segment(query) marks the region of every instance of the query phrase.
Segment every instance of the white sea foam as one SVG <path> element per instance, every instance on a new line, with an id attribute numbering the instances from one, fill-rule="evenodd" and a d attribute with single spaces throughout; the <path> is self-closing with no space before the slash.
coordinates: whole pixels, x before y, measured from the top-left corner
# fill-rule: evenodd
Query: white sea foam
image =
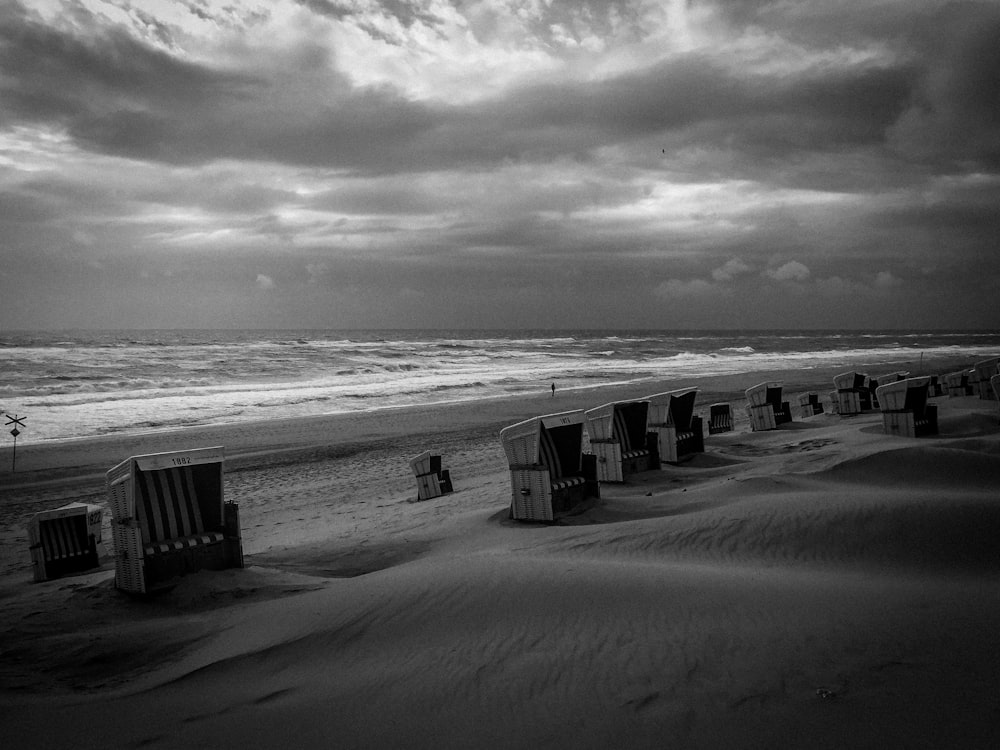
<path id="1" fill-rule="evenodd" d="M 820 366 L 861 361 L 917 361 L 921 355 L 949 354 L 981 359 L 1000 352 L 1000 335 L 911 332 L 886 334 L 776 332 L 740 333 L 575 332 L 571 335 L 527 332 L 502 333 L 372 332 L 161 332 L 4 335 L 0 342 L 5 366 L 0 371 L 0 410 L 29 415 L 22 442 L 256 419 L 364 410 L 475 399 L 510 397 L 529 391 L 543 391 L 554 381 L 564 390 L 622 383 Z"/>

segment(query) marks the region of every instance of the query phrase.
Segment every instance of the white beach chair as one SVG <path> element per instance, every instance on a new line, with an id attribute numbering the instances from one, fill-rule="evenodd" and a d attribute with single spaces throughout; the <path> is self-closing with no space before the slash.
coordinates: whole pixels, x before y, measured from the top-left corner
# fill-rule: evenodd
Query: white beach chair
<path id="1" fill-rule="evenodd" d="M 697 453 L 705 451 L 701 416 L 694 415 L 694 409 L 698 388 L 687 388 L 653 395 L 644 400 L 649 402 L 647 432 L 657 434 L 657 454 L 660 461 L 674 463 L 691 458 Z"/>
<path id="2" fill-rule="evenodd" d="M 500 438 L 509 466 L 511 481 L 511 519 L 551 521 L 580 507 L 589 499 L 599 499 L 600 491 L 596 473 L 596 458 L 583 452 L 584 413 L 581 409 L 567 412 L 536 417 L 504 428 L 500 433 Z"/>
<path id="3" fill-rule="evenodd" d="M 869 378 L 867 386 L 872 398 L 872 409 L 879 408 L 877 393 L 877 388 L 882 385 L 903 380 L 908 378 L 911 373 L 904 371 L 898 371 L 875 377 Z"/>
<path id="4" fill-rule="evenodd" d="M 760 431 L 776 429 L 778 425 L 791 422 L 792 418 L 789 402 L 782 400 L 782 384 L 778 382 L 764 382 L 746 389 L 745 393 L 747 400 L 747 410 L 750 420 L 752 431 Z"/>
<path id="5" fill-rule="evenodd" d="M 884 431 L 888 434 L 910 437 L 918 437 L 926 435 L 934 435 L 938 433 L 937 405 L 928 403 L 930 378 L 925 376 L 891 382 L 878 387 L 877 396 L 883 418 Z"/>
<path id="6" fill-rule="evenodd" d="M 972 395 L 974 391 L 970 381 L 974 371 L 970 369 L 949 373 L 944 376 L 946 394 L 951 398 Z"/>
<path id="7" fill-rule="evenodd" d="M 102 537 L 103 508 L 98 505 L 76 502 L 58 508 L 39 512 L 30 519 L 28 527 L 29 548 L 35 581 L 43 581 L 96 568 L 104 552 Z"/>
<path id="8" fill-rule="evenodd" d="M 585 411 L 591 450 L 597 458 L 597 478 L 603 482 L 623 482 L 630 474 L 659 468 L 659 461 L 656 451 L 656 437 L 647 433 L 648 400 L 613 402 Z"/>
<path id="9" fill-rule="evenodd" d="M 872 409 L 871 396 L 868 386 L 868 375 L 851 371 L 837 375 L 833 379 L 837 394 L 837 413 L 841 416 L 853 416 Z"/>
<path id="10" fill-rule="evenodd" d="M 1000 357 L 996 357 L 975 363 L 973 369 L 972 384 L 980 399 L 989 400 L 993 400 L 997 398 L 991 387 L 991 380 L 992 376 L 1000 372 Z"/>
<path id="11" fill-rule="evenodd" d="M 800 416 L 804 418 L 806 417 L 824 413 L 824 407 L 817 393 L 804 393 L 799 395 L 798 400 L 800 412 Z"/>
<path id="12" fill-rule="evenodd" d="M 243 568 L 243 558 L 238 506 L 223 499 L 223 448 L 215 447 L 130 457 L 107 472 L 107 485 L 112 518 L 112 535 L 116 564 L 115 587 L 131 593 L 143 593 L 173 585 L 178 577 L 202 569 Z"/>
<path id="13" fill-rule="evenodd" d="M 440 455 L 432 455 L 430 451 L 426 451 L 410 460 L 410 465 L 416 478 L 418 489 L 418 500 L 424 500 L 434 498 L 453 491 L 452 483 L 449 470 L 441 468 L 442 464 Z"/>

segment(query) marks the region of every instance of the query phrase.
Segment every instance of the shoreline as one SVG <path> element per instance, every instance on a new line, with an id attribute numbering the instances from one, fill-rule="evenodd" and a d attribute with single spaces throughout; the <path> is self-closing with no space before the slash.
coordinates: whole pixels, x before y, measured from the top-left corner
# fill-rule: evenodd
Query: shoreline
<path id="1" fill-rule="evenodd" d="M 964 368 L 967 358 L 943 357 L 924 361 L 897 360 L 875 364 L 860 362 L 797 370 L 763 370 L 713 376 L 653 379 L 614 385 L 605 384 L 558 390 L 553 398 L 546 388 L 535 395 L 499 396 L 421 405 L 390 406 L 368 410 L 287 417 L 251 419 L 213 424 L 148 430 L 138 433 L 118 433 L 18 444 L 16 474 L 9 471 L 13 446 L 7 441 L 0 445 L 0 487 L 21 487 L 42 481 L 54 481 L 103 472 L 129 456 L 197 447 L 224 446 L 227 458 L 237 460 L 247 453 L 276 452 L 324 444 L 338 445 L 359 440 L 377 440 L 428 431 L 432 436 L 444 424 L 466 427 L 486 422 L 497 429 L 540 414 L 577 409 L 588 409 L 610 401 L 641 398 L 658 392 L 689 387 L 699 387 L 698 410 L 718 401 L 731 401 L 737 421 L 745 418 L 738 405 L 744 401 L 743 390 L 757 383 L 776 379 L 784 383 L 786 398 L 792 399 L 800 392 L 815 391 L 827 402 L 833 376 L 850 368 L 876 375 L 881 367 L 920 368 L 926 372 L 942 374 Z"/>

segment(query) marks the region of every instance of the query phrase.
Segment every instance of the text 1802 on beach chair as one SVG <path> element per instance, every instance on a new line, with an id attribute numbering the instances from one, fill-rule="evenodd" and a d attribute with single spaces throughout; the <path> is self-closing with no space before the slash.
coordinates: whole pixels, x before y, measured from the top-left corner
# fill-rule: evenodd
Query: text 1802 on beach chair
<path id="1" fill-rule="evenodd" d="M 929 378 L 924 376 L 892 382 L 878 387 L 877 397 L 883 417 L 884 431 L 888 434 L 910 437 L 919 437 L 925 435 L 938 434 L 937 406 L 928 403 L 929 387 Z"/>
<path id="2" fill-rule="evenodd" d="M 998 369 L 1000 369 L 1000 357 L 995 357 L 979 362 L 975 363 L 971 379 L 974 391 L 980 399 L 989 400 L 994 400 L 996 396 L 992 389 L 990 380 L 993 375 L 998 374 Z"/>
<path id="3" fill-rule="evenodd" d="M 410 460 L 410 465 L 416 477 L 418 488 L 418 499 L 423 500 L 434 498 L 453 491 L 449 470 L 442 470 L 441 465 L 441 456 L 432 454 L 427 451 Z"/>
<path id="4" fill-rule="evenodd" d="M 789 402 L 782 400 L 782 384 L 775 382 L 765 382 L 746 389 L 745 394 L 748 402 L 747 408 L 752 430 L 757 431 L 775 429 L 778 425 L 791 422 L 792 418 Z"/>
<path id="5" fill-rule="evenodd" d="M 833 380 L 837 395 L 837 413 L 841 416 L 853 416 L 872 409 L 870 391 L 868 387 L 868 375 L 851 371 L 839 374 Z"/>
<path id="6" fill-rule="evenodd" d="M 101 506 L 76 502 L 56 509 L 38 512 L 30 519 L 28 527 L 29 549 L 32 561 L 34 581 L 43 581 L 69 574 L 89 570 L 99 566 L 99 558 L 103 555 L 102 528 L 103 511 Z"/>
<path id="7" fill-rule="evenodd" d="M 595 456 L 583 454 L 583 435 L 584 413 L 580 410 L 536 417 L 504 428 L 500 433 L 500 438 L 510 469 L 512 495 L 510 516 L 518 520 L 551 521 L 583 505 L 587 500 L 600 498 Z"/>
<path id="8" fill-rule="evenodd" d="M 597 478 L 603 482 L 623 482 L 630 474 L 659 468 L 656 434 L 647 433 L 647 420 L 649 405 L 648 401 L 624 401 L 610 403 L 585 411 L 587 428 L 590 439 L 591 450 L 597 458 Z"/>
<path id="9" fill-rule="evenodd" d="M 202 569 L 243 568 L 242 542 L 237 504 L 223 502 L 223 449 L 218 447 L 130 457 L 107 472 L 107 484 L 112 517 L 112 535 L 116 564 L 115 587 L 133 593 L 144 593 L 173 585 L 178 577 Z"/>
<path id="10" fill-rule="evenodd" d="M 823 405 L 820 401 L 818 393 L 805 393 L 799 395 L 798 399 L 800 414 L 803 418 L 825 413 Z"/>
<path id="11" fill-rule="evenodd" d="M 728 403 L 716 403 L 710 405 L 708 433 L 712 435 L 734 430 L 733 421 L 732 406 Z"/>
<path id="12" fill-rule="evenodd" d="M 692 457 L 697 453 L 705 451 L 701 416 L 694 415 L 694 409 L 698 388 L 688 388 L 653 395 L 645 399 L 649 403 L 647 431 L 657 435 L 657 454 L 660 461 L 675 463 Z"/>

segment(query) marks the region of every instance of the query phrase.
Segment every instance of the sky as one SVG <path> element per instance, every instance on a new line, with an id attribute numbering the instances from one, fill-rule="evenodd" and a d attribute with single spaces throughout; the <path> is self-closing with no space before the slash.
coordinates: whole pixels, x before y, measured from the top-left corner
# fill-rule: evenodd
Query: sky
<path id="1" fill-rule="evenodd" d="M 761 0 L 577 1 L 545 0 L 8 0 L 0 5 L 0 328 L 1000 328 L 1000 3 L 915 0 Z"/>

